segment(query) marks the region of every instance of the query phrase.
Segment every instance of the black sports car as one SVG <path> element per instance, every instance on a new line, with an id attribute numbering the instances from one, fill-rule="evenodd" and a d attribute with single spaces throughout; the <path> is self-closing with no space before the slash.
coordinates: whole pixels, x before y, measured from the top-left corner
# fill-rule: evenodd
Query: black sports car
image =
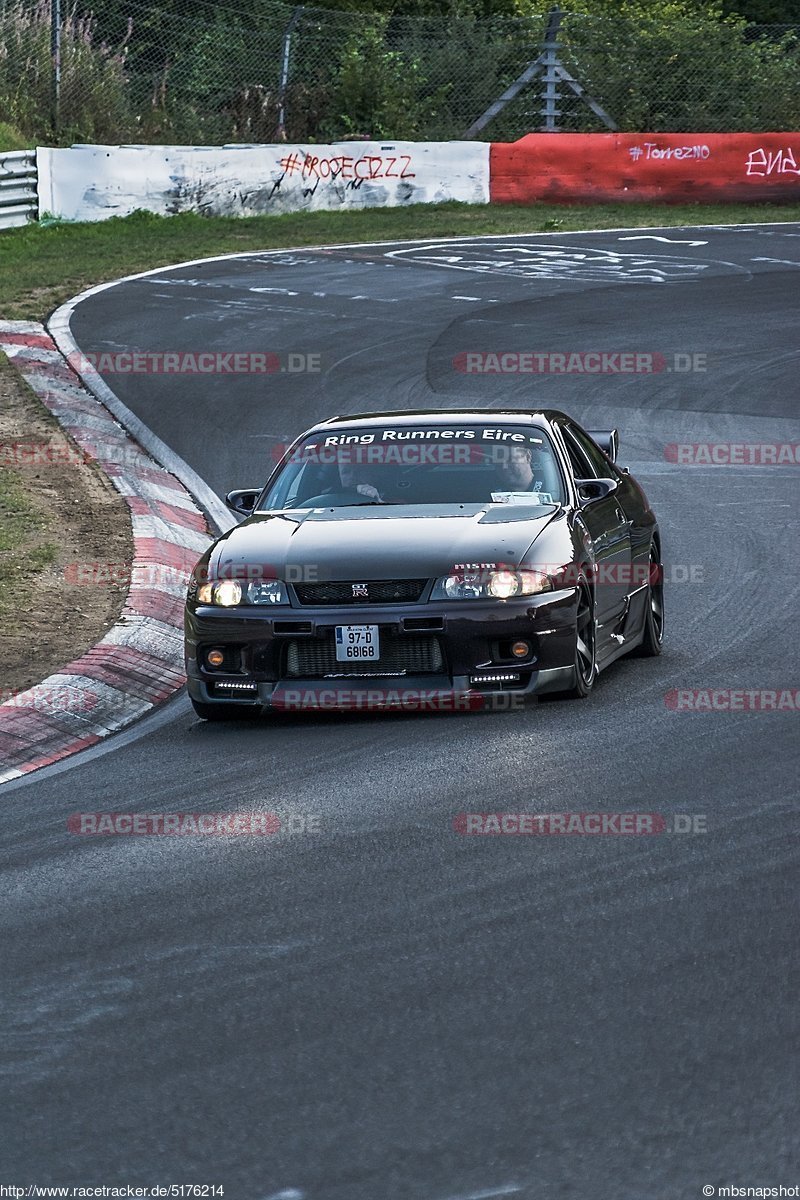
<path id="1" fill-rule="evenodd" d="M 246 716 L 272 709 L 455 709 L 515 705 L 543 692 L 586 698 L 599 671 L 628 651 L 657 656 L 664 636 L 660 532 L 643 490 L 627 471 L 616 466 L 617 431 L 587 432 L 560 411 L 466 410 L 458 412 L 403 412 L 332 418 L 312 428 L 289 448 L 263 488 L 230 492 L 226 503 L 245 520 L 215 541 L 197 565 L 189 585 L 185 619 L 188 690 L 196 712 L 206 720 Z"/>

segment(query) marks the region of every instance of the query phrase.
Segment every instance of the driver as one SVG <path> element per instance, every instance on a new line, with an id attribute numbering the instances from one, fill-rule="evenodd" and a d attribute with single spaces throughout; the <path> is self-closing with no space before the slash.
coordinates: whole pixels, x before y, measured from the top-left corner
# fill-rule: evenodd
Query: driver
<path id="1" fill-rule="evenodd" d="M 345 491 L 354 491 L 366 498 L 382 502 L 383 498 L 377 487 L 363 478 L 364 469 L 363 465 L 353 463 L 349 461 L 340 461 L 338 467 L 341 489 Z"/>
<path id="2" fill-rule="evenodd" d="M 517 492 L 529 492 L 541 490 L 541 483 L 537 485 L 532 458 L 532 448 L 524 446 L 512 446 L 507 448 L 499 464 L 499 468 L 503 481 L 509 490 Z"/>

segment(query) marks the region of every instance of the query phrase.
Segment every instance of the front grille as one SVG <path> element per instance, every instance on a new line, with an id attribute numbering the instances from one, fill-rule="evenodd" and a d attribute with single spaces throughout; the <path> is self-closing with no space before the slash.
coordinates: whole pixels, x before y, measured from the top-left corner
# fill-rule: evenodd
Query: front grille
<path id="1" fill-rule="evenodd" d="M 284 672 L 285 678 L 301 678 L 362 677 L 366 676 L 440 674 L 444 672 L 444 662 L 439 639 L 431 636 L 400 636 L 380 629 L 380 658 L 372 661 L 342 662 L 337 660 L 333 633 L 324 638 L 287 640 Z"/>
<path id="2" fill-rule="evenodd" d="M 301 605 L 347 605 L 363 603 L 380 604 L 399 604 L 419 601 L 426 584 L 426 580 L 413 579 L 411 580 L 392 580 L 341 582 L 320 582 L 296 584 L 295 589 Z"/>

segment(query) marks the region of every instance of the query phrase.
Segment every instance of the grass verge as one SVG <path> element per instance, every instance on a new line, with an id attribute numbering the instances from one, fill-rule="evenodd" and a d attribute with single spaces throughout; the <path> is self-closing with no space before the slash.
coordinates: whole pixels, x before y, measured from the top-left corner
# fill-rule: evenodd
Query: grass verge
<path id="1" fill-rule="evenodd" d="M 131 273 L 191 259 L 229 253 L 329 243 L 513 233 L 560 232 L 626 227 L 800 221 L 800 205 L 667 205 L 635 204 L 568 206 L 479 206 L 451 203 L 341 212 L 314 212 L 250 218 L 207 218 L 194 214 L 160 217 L 145 213 L 93 223 L 46 223 L 0 233 L 0 314 L 5 318 L 43 320 L 57 305 L 87 287 Z"/>
<path id="2" fill-rule="evenodd" d="M 72 442 L 4 355 L 0 354 L 0 663 L 0 700 L 35 684 L 96 643 L 119 617 L 127 590 L 123 582 L 93 587 L 73 582 L 76 563 L 130 563 L 132 551 L 131 524 L 125 502 L 96 464 L 84 461 Z"/>
<path id="3" fill-rule="evenodd" d="M 43 530 L 55 538 L 57 530 L 49 528 L 42 514 L 31 501 L 30 494 L 19 474 L 12 470 L 0 467 L 0 622 L 6 630 L 15 632 L 20 616 L 29 609 L 35 577 L 55 562 L 58 552 L 56 541 L 41 541 Z"/>

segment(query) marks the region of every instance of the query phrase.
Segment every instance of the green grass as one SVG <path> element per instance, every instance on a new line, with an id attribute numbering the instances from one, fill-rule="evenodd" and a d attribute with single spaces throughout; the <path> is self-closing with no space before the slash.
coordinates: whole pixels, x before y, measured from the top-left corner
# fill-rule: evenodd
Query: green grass
<path id="1" fill-rule="evenodd" d="M 28 561 L 33 571 L 40 571 L 56 562 L 58 555 L 58 547 L 52 543 L 46 543 L 30 550 L 28 556 Z"/>
<path id="2" fill-rule="evenodd" d="M 14 549 L 19 544 L 31 522 L 36 520 L 35 514 L 27 500 L 26 491 L 18 475 L 13 471 L 3 468 L 0 472 L 0 554 Z"/>
<path id="3" fill-rule="evenodd" d="M 28 490 L 17 473 L 6 468 L 0 468 L 0 618 L 7 633 L 14 631 L 20 614 L 26 610 L 32 589 L 32 577 L 56 561 L 59 549 L 54 543 L 35 544 L 35 538 L 43 523 L 41 516 L 30 503 Z"/>
<path id="4" fill-rule="evenodd" d="M 127 274 L 190 259 L 222 254 L 328 243 L 533 232 L 565 232 L 603 228 L 792 221 L 800 220 L 800 205 L 711 205 L 659 206 L 648 204 L 565 206 L 473 206 L 452 202 L 439 205 L 422 205 L 343 212 L 315 212 L 251 218 L 207 218 L 191 214 L 163 218 L 144 213 L 95 223 L 46 223 L 0 233 L 0 314 L 7 318 L 42 320 L 59 304 L 86 287 Z"/>
<path id="5" fill-rule="evenodd" d="M 16 631 L 19 614 L 25 612 L 32 592 L 32 581 L 34 576 L 58 560 L 59 549 L 57 543 L 40 540 L 57 531 L 47 506 L 37 502 L 31 481 L 13 469 L 3 466 L 0 470 L 0 622 L 5 633 Z M 0 353 L 0 392 L 4 404 L 12 398 L 14 388 L 28 389 L 4 354 Z M 55 418 L 34 398 L 46 423 L 56 425 Z M 24 439 L 27 429 L 20 426 L 18 433 Z M 0 440 L 4 441 L 11 435 L 5 431 Z"/>

